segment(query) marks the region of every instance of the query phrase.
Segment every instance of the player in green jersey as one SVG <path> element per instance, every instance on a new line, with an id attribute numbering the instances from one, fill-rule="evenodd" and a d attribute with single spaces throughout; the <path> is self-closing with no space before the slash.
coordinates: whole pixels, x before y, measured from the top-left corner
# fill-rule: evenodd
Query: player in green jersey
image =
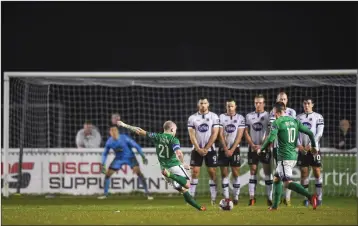
<path id="1" fill-rule="evenodd" d="M 190 186 L 190 179 L 186 171 L 183 166 L 184 165 L 189 168 L 184 162 L 183 155 L 180 149 L 180 144 L 179 140 L 175 136 L 177 128 L 176 124 L 174 122 L 170 121 L 165 122 L 163 126 L 164 132 L 162 133 L 158 133 L 148 132 L 138 127 L 128 125 L 121 121 L 118 121 L 118 125 L 127 128 L 141 136 L 145 136 L 151 140 L 155 144 L 156 152 L 162 172 L 163 176 L 173 181 L 173 187 L 178 191 L 183 194 L 185 201 L 192 206 L 197 209 L 201 211 L 206 211 L 206 206 L 200 206 L 193 198 L 190 194 L 188 190 Z"/>
<path id="2" fill-rule="evenodd" d="M 296 164 L 298 154 L 296 150 L 298 136 L 300 132 L 307 134 L 311 142 L 311 148 L 310 152 L 314 155 L 317 153 L 315 139 L 313 133 L 298 120 L 285 115 L 285 104 L 282 102 L 277 102 L 274 106 L 273 110 L 276 120 L 272 124 L 270 134 L 268 138 L 260 148 L 258 154 L 263 153 L 267 146 L 277 138 L 278 139 L 277 164 L 276 173 L 274 179 L 274 204 L 268 209 L 276 211 L 282 194 L 282 181 L 284 182 L 284 186 L 308 198 L 315 210 L 317 206 L 317 194 L 311 194 L 300 184 L 293 182 L 291 178 L 292 176 L 292 170 Z"/>

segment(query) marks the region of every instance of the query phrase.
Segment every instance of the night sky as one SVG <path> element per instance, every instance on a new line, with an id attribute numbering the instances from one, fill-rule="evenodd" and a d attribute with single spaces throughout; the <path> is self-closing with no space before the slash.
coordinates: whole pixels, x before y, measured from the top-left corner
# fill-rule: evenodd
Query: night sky
<path id="1" fill-rule="evenodd" d="M 205 3 L 201 2 L 109 2 L 105 3 L 89 2 L 2 2 L 2 71 L 34 70 L 39 71 L 152 71 L 175 70 L 260 70 L 283 69 L 329 69 L 356 68 L 356 41 L 357 3 L 314 2 L 292 2 L 288 3 L 274 2 L 228 2 L 224 3 L 214 2 Z"/>

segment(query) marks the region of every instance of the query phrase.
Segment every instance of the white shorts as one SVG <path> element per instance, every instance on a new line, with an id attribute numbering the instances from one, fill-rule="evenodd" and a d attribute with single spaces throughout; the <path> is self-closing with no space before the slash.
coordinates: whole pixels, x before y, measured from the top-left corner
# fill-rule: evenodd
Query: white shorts
<path id="1" fill-rule="evenodd" d="M 278 175 L 279 178 L 283 181 L 287 181 L 292 180 L 292 173 L 293 169 L 295 166 L 297 161 L 295 160 L 284 160 L 282 161 L 278 161 L 277 164 L 276 172 L 276 176 Z"/>
<path id="2" fill-rule="evenodd" d="M 187 172 L 182 165 L 178 165 L 180 166 L 174 166 L 168 169 L 169 172 L 170 170 L 170 172 L 179 176 L 185 177 L 188 180 L 190 180 L 190 178 Z"/>

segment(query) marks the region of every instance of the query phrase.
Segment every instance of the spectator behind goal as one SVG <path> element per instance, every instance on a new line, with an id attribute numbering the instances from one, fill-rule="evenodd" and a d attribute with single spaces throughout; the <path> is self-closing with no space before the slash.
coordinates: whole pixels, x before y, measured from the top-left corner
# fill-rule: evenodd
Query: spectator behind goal
<path id="1" fill-rule="evenodd" d="M 355 135 L 353 130 L 352 129 L 350 121 L 346 119 L 342 119 L 339 123 L 339 132 L 337 133 L 338 135 L 335 140 L 335 142 L 333 146 L 338 149 L 341 149 L 346 150 L 351 149 L 355 147 Z"/>
<path id="2" fill-rule="evenodd" d="M 79 130 L 76 136 L 76 144 L 78 148 L 99 148 L 101 143 L 101 136 L 99 132 L 96 127 L 95 128 L 91 121 L 86 121 L 84 124 L 84 125 L 83 129 Z"/>

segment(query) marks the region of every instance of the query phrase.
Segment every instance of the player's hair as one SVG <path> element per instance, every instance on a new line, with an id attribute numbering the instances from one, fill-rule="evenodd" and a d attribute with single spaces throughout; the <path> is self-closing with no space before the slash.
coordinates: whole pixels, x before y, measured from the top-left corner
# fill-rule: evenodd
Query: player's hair
<path id="1" fill-rule="evenodd" d="M 208 102 L 209 104 L 209 101 L 207 97 L 205 96 L 201 96 L 199 99 L 197 104 L 199 105 L 199 104 L 201 100 L 205 100 L 205 98 Z"/>
<path id="2" fill-rule="evenodd" d="M 88 120 L 87 120 L 83 123 L 86 125 L 92 125 L 92 121 Z"/>
<path id="3" fill-rule="evenodd" d="M 284 91 L 280 91 L 277 96 L 276 101 L 279 101 L 280 97 L 281 96 L 285 94 L 287 96 L 288 96 Z"/>
<path id="4" fill-rule="evenodd" d="M 307 96 L 303 98 L 303 101 L 306 101 L 311 100 L 312 104 L 314 104 L 314 101 L 312 97 L 308 96 Z"/>
<path id="5" fill-rule="evenodd" d="M 255 95 L 254 99 L 259 98 L 263 98 L 265 103 L 265 98 L 263 94 L 258 94 L 256 95 Z"/>
<path id="6" fill-rule="evenodd" d="M 113 117 L 120 117 L 120 114 L 116 112 L 117 113 L 113 113 L 112 116 Z"/>
<path id="7" fill-rule="evenodd" d="M 164 131 L 168 131 L 176 124 L 174 122 L 169 120 L 170 121 L 166 121 L 163 125 L 163 127 Z"/>
<path id="8" fill-rule="evenodd" d="M 236 100 L 235 102 L 234 98 L 229 98 L 226 100 L 226 104 L 228 102 L 234 102 L 236 105 Z"/>
<path id="9" fill-rule="evenodd" d="M 119 129 L 118 125 L 114 124 L 110 124 L 109 127 L 109 129 L 114 128 L 114 127 L 118 129 Z"/>
<path id="10" fill-rule="evenodd" d="M 274 108 L 276 108 L 276 112 L 281 112 L 286 110 L 286 107 L 284 103 L 282 102 L 277 102 L 274 104 Z"/>

